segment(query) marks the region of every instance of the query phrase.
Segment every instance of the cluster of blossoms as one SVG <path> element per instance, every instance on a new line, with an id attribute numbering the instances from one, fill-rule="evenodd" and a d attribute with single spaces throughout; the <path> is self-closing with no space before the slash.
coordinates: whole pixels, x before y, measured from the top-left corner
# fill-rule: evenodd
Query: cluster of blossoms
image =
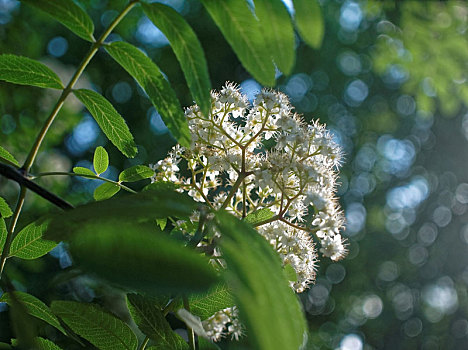
<path id="1" fill-rule="evenodd" d="M 317 255 L 312 235 L 320 242 L 322 255 L 335 261 L 345 257 L 346 249 L 340 233 L 344 225 L 344 218 L 335 196 L 337 175 L 336 170 L 340 163 L 341 151 L 325 127 L 317 122 L 308 125 L 296 114 L 292 113 L 292 108 L 286 96 L 278 92 L 264 89 L 251 104 L 235 85 L 227 83 L 219 93 L 212 92 L 212 107 L 209 116 L 203 115 L 197 105 L 187 108 L 186 113 L 192 138 L 191 148 L 174 147 L 169 156 L 153 166 L 157 171 L 153 181 L 170 181 L 178 184 L 196 200 L 207 204 L 215 210 L 224 209 L 243 219 L 254 213 L 263 213 L 263 219 L 254 223 L 258 232 L 267 239 L 280 255 L 284 265 L 290 264 L 296 272 L 296 280 L 289 283 L 296 292 L 303 292 L 315 278 Z"/>

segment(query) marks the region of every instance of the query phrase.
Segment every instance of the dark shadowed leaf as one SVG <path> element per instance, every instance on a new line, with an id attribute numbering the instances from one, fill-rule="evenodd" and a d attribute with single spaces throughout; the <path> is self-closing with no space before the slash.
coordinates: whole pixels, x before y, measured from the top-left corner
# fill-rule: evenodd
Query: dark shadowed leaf
<path id="1" fill-rule="evenodd" d="M 190 135 L 187 122 L 185 116 L 175 93 L 156 65 L 152 60 L 136 47 L 124 42 L 115 42 L 105 47 L 107 52 L 140 84 L 161 116 L 164 122 L 172 134 L 181 144 L 186 147 L 190 145 Z"/>
<path id="2" fill-rule="evenodd" d="M 286 75 L 290 74 L 294 64 L 295 58 L 295 42 L 294 31 L 290 16 L 284 4 L 281 0 L 255 0 L 255 12 L 263 29 L 262 32 L 270 51 L 272 57 L 279 69 Z"/>
<path id="3" fill-rule="evenodd" d="M 3 218 L 0 218 L 0 251 L 2 251 L 6 240 L 7 234 L 7 230 L 5 222 Z"/>
<path id="4" fill-rule="evenodd" d="M 134 350 L 138 347 L 138 342 L 137 338 L 130 328 L 122 321 L 113 315 L 105 311 L 96 305 L 82 303 L 71 301 L 53 301 L 51 305 L 52 311 L 59 317 L 77 334 L 87 340 L 101 350 Z"/>
<path id="5" fill-rule="evenodd" d="M 298 300 L 288 283 L 286 278 L 278 255 L 262 236 L 257 233 L 251 226 L 224 212 L 218 212 L 217 216 L 219 228 L 222 234 L 221 249 L 228 268 L 225 273 L 226 280 L 232 291 L 240 311 L 240 315 L 254 344 L 256 349 L 275 350 L 299 349 L 306 339 L 306 323 Z"/>
<path id="6" fill-rule="evenodd" d="M 24 85 L 28 85 L 46 88 L 62 89 L 63 87 L 59 77 L 51 69 L 39 62 L 26 57 L 8 54 L 0 55 L 0 80 L 3 80 L 12 83 Z"/>
<path id="7" fill-rule="evenodd" d="M 99 175 L 105 172 L 107 169 L 109 165 L 109 159 L 107 151 L 101 146 L 98 146 L 95 150 L 93 158 L 93 164 L 96 174 Z"/>
<path id="8" fill-rule="evenodd" d="M 321 47 L 322 42 L 324 35 L 325 26 L 320 5 L 318 0 L 293 0 L 295 11 L 295 23 L 299 33 L 304 41 L 313 48 L 317 49 Z"/>
<path id="9" fill-rule="evenodd" d="M 179 193 L 167 188 L 153 188 L 140 193 L 122 196 L 103 201 L 90 203 L 66 212 L 61 213 L 53 217 L 48 227 L 45 238 L 57 241 L 65 240 L 69 239 L 71 232 L 79 231 L 81 225 L 88 223 L 92 223 L 98 220 L 103 221 L 111 221 L 115 218 L 135 222 L 143 220 L 150 221 L 157 218 L 165 218 L 169 216 L 184 217 L 189 217 L 198 205 L 187 195 Z"/>
<path id="10" fill-rule="evenodd" d="M 42 320 L 46 322 L 59 330 L 64 334 L 66 334 L 58 319 L 52 312 L 47 305 L 37 298 L 29 294 L 20 291 L 16 291 L 14 294 L 17 300 L 22 303 L 25 309 L 29 314 Z M 1 302 L 5 302 L 10 305 L 12 303 L 12 299 L 10 293 L 4 293 L 0 299 Z"/>
<path id="11" fill-rule="evenodd" d="M 181 66 L 193 97 L 204 115 L 208 115 L 211 105 L 211 100 L 210 93 L 211 87 L 205 55 L 199 41 L 194 32 L 185 19 L 172 8 L 159 3 L 146 4 L 142 3 L 143 8 L 145 13 L 154 24 L 162 31 L 169 41 L 172 48 Z"/>
<path id="12" fill-rule="evenodd" d="M 122 171 L 119 175 L 119 181 L 124 182 L 133 182 L 152 177 L 154 174 L 154 170 L 147 166 L 141 165 L 136 165 L 134 166 L 129 168 Z"/>
<path id="13" fill-rule="evenodd" d="M 0 160 L 5 160 L 19 167 L 19 163 L 18 162 L 13 155 L 12 155 L 4 148 L 0 146 Z"/>
<path id="14" fill-rule="evenodd" d="M 63 348 L 61 348 L 51 341 L 50 340 L 38 337 L 39 338 L 35 338 L 36 346 L 38 350 L 60 350 Z"/>
<path id="15" fill-rule="evenodd" d="M 158 230 L 155 223 L 140 224 L 124 221 L 117 217 L 110 220 L 103 220 L 96 216 L 95 221 L 84 224 L 76 231 L 71 233 L 71 237 L 68 241 L 72 257 L 82 268 L 107 280 L 130 289 L 154 294 L 170 292 L 195 291 L 204 291 L 217 281 L 216 275 L 206 259 L 194 251 L 184 246 Z"/>
<path id="16" fill-rule="evenodd" d="M 200 337 L 198 339 L 199 350 L 221 350 L 221 348 L 215 344 L 204 338 Z"/>
<path id="17" fill-rule="evenodd" d="M 93 35 L 94 25 L 90 17 L 72 0 L 22 0 L 20 1 L 43 11 L 65 26 L 77 35 L 88 41 L 94 41 Z"/>
<path id="18" fill-rule="evenodd" d="M 28 225 L 19 232 L 13 240 L 11 246 L 9 256 L 14 256 L 23 259 L 35 259 L 46 254 L 54 248 L 58 244 L 55 242 L 46 240 L 42 238 L 48 224 L 48 221 L 38 220 Z"/>
<path id="19" fill-rule="evenodd" d="M 110 141 L 127 157 L 132 158 L 136 155 L 137 149 L 132 135 L 125 121 L 119 113 L 115 109 L 110 102 L 101 95 L 93 91 L 85 89 L 73 90 L 75 95 L 86 107 L 94 118 L 101 129 Z"/>
<path id="20" fill-rule="evenodd" d="M 264 85 L 273 86 L 275 83 L 275 68 L 271 59 L 268 46 L 265 42 L 260 24 L 250 10 L 246 1 L 232 0 L 226 0 L 222 1 L 216 0 L 201 0 L 201 1 L 220 30 L 225 38 L 231 46 L 242 64 L 254 78 Z"/>
<path id="21" fill-rule="evenodd" d="M 163 349 L 185 350 L 189 348 L 188 344 L 176 333 L 172 330 L 159 307 L 150 299 L 138 294 L 127 294 L 127 303 L 131 316 L 141 331 L 153 341 L 156 348 Z"/>
<path id="22" fill-rule="evenodd" d="M 105 200 L 110 198 L 120 191 L 120 186 L 113 184 L 114 183 L 105 182 L 97 187 L 94 192 L 93 195 L 94 199 L 98 201 Z"/>

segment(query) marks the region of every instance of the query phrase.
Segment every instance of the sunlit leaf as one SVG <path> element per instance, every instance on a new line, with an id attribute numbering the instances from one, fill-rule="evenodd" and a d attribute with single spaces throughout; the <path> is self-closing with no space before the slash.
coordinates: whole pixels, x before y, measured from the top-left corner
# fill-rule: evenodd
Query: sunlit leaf
<path id="1" fill-rule="evenodd" d="M 116 317 L 105 311 L 96 305 L 71 301 L 60 301 L 54 300 L 51 305 L 52 311 L 59 317 L 77 334 L 87 340 L 101 350 L 134 350 L 138 347 L 138 342 L 137 338 L 128 325 Z"/>
<path id="2" fill-rule="evenodd" d="M 96 174 L 91 170 L 87 168 L 83 167 L 74 167 L 73 170 L 74 173 L 76 174 L 92 176 L 96 176 Z"/>
<path id="3" fill-rule="evenodd" d="M 125 42 L 114 42 L 106 47 L 107 51 L 131 76 L 135 78 L 145 91 L 161 116 L 162 119 L 174 137 L 179 141 L 181 145 L 188 147 L 190 144 L 190 134 L 185 116 L 175 93 L 168 82 L 161 73 L 158 67 L 154 64 L 150 58 L 137 48 Z"/>
<path id="4" fill-rule="evenodd" d="M 271 86 L 275 85 L 275 70 L 268 47 L 264 39 L 261 26 L 249 8 L 246 1 L 232 0 L 226 0 L 222 1 L 216 0 L 201 0 L 201 1 L 226 39 L 233 49 L 243 66 L 251 73 L 254 78 L 264 85 Z"/>
<path id="5" fill-rule="evenodd" d="M 293 0 L 295 12 L 294 18 L 297 29 L 302 38 L 307 44 L 316 49 L 320 48 L 321 46 L 324 35 L 325 27 L 324 21 L 320 5 L 318 0 Z"/>
<path id="6" fill-rule="evenodd" d="M 122 117 L 115 109 L 110 102 L 101 95 L 91 90 L 83 89 L 73 91 L 75 95 L 86 107 L 94 118 L 101 129 L 110 141 L 126 156 L 130 158 L 134 157 L 137 153 L 137 149 L 132 135 L 127 125 Z"/>
<path id="7" fill-rule="evenodd" d="M 21 302 L 21 303 L 29 314 L 42 320 L 46 322 L 56 328 L 64 334 L 66 333 L 56 316 L 52 312 L 47 305 L 37 298 L 27 293 L 16 291 L 14 295 L 17 301 Z M 1 302 L 5 302 L 10 305 L 12 302 L 12 298 L 10 293 L 4 293 L 0 299 Z"/>
<path id="8" fill-rule="evenodd" d="M 147 166 L 141 165 L 136 165 L 132 167 L 124 170 L 119 174 L 119 181 L 124 182 L 133 182 L 152 177 L 154 174 L 154 170 Z"/>
<path id="9" fill-rule="evenodd" d="M 94 41 L 93 35 L 94 29 L 94 25 L 90 17 L 72 0 L 22 0 L 20 1 L 43 11 L 75 33 L 75 34 L 88 41 Z"/>
<path id="10" fill-rule="evenodd" d="M 79 229 L 71 233 L 71 237 L 68 241 L 72 257 L 82 268 L 117 284 L 131 289 L 155 294 L 163 292 L 198 291 L 204 291 L 216 282 L 217 278 L 207 259 L 161 232 L 157 228 L 153 222 L 145 224 L 134 223 L 122 220 L 117 216 L 110 220 L 104 220 L 96 216 L 95 221 L 82 224 Z"/>
<path id="11" fill-rule="evenodd" d="M 96 188 L 93 194 L 94 199 L 98 201 L 108 199 L 112 197 L 117 193 L 120 191 L 120 186 L 113 184 L 114 183 L 105 182 Z"/>
<path id="12" fill-rule="evenodd" d="M 24 85 L 28 85 L 46 88 L 62 89 L 63 87 L 59 77 L 50 68 L 39 62 L 26 57 L 8 54 L 0 55 L 0 80 L 3 80 L 12 83 Z"/>
<path id="13" fill-rule="evenodd" d="M 229 289 L 226 284 L 222 283 L 217 285 L 205 293 L 194 295 L 189 298 L 190 312 L 198 316 L 203 320 L 208 318 L 218 311 L 226 308 L 234 306 L 234 300 Z"/>
<path id="14" fill-rule="evenodd" d="M 284 4 L 281 0 L 254 0 L 255 12 L 263 29 L 262 32 L 274 61 L 280 70 L 286 75 L 290 74 L 294 64 L 295 58 L 295 42 L 294 31 L 290 16 Z"/>
<path id="15" fill-rule="evenodd" d="M 38 258 L 46 254 L 54 248 L 58 244 L 54 242 L 46 240 L 42 238 L 48 224 L 48 221 L 35 221 L 24 228 L 16 235 L 12 242 L 9 255 L 28 260 Z"/>
<path id="16" fill-rule="evenodd" d="M 13 213 L 11 209 L 5 200 L 1 197 L 0 198 L 0 217 L 6 218 L 10 217 Z"/>
<path id="17" fill-rule="evenodd" d="M 149 18 L 163 33 L 167 38 L 181 66 L 193 97 L 204 115 L 208 115 L 211 105 L 211 100 L 210 93 L 211 87 L 205 55 L 199 41 L 194 32 L 185 19 L 172 8 L 163 4 L 157 3 L 148 4 L 142 3 L 143 8 L 145 13 Z"/>
<path id="18" fill-rule="evenodd" d="M 37 350 L 59 350 L 63 349 L 61 348 L 50 340 L 38 337 L 39 338 L 35 338 L 35 339 Z"/>
<path id="19" fill-rule="evenodd" d="M 254 226 L 257 224 L 262 222 L 271 218 L 275 215 L 269 208 L 262 208 L 251 213 L 245 217 L 244 221 Z"/>
<path id="20" fill-rule="evenodd" d="M 224 212 L 218 212 L 217 217 L 218 225 L 222 235 L 220 245 L 223 255 L 228 267 L 224 274 L 228 284 L 232 289 L 235 300 L 240 310 L 240 315 L 247 329 L 251 341 L 256 344 L 255 349 L 282 350 L 299 349 L 305 340 L 306 324 L 301 307 L 285 276 L 279 256 L 262 236 L 257 233 L 251 226 Z"/>
<path id="21" fill-rule="evenodd" d="M 4 148 L 0 146 L 0 161 L 1 159 L 1 158 L 14 164 L 19 167 L 19 163 L 18 162 L 13 155 L 12 155 Z"/>
<path id="22" fill-rule="evenodd" d="M 131 316 L 141 331 L 153 341 L 156 348 L 165 349 L 184 350 L 189 348 L 188 344 L 176 333 L 171 328 L 171 327 L 165 318 L 162 312 L 156 304 L 149 299 L 139 294 L 127 294 L 127 303 Z"/>
<path id="23" fill-rule="evenodd" d="M 107 170 L 109 163 L 109 159 L 107 151 L 101 146 L 98 146 L 95 150 L 93 160 L 93 164 L 96 174 L 99 175 L 103 173 Z"/>

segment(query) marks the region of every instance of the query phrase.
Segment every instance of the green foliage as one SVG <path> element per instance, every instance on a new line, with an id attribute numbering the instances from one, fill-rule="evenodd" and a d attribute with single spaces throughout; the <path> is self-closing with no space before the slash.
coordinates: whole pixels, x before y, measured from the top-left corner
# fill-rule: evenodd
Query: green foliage
<path id="1" fill-rule="evenodd" d="M 90 17 L 72 0 L 22 0 L 20 1 L 43 11 L 65 26 L 78 36 L 88 41 L 93 42 L 94 40 L 93 34 L 94 30 L 94 25 Z"/>
<path id="2" fill-rule="evenodd" d="M 0 217 L 5 218 L 6 218 L 10 217 L 13 213 L 6 201 L 1 197 L 0 198 Z"/>
<path id="3" fill-rule="evenodd" d="M 54 327 L 64 334 L 66 334 L 65 330 L 61 325 L 58 319 L 52 312 L 47 305 L 37 298 L 27 293 L 16 291 L 14 294 L 14 298 L 23 305 L 26 310 L 30 315 L 40 319 L 46 322 Z M 10 305 L 12 304 L 12 298 L 10 293 L 4 293 L 0 299 L 1 302 L 5 302 Z"/>
<path id="4" fill-rule="evenodd" d="M 48 67 L 41 63 L 26 57 L 19 56 L 8 54 L 0 55 L 0 79 L 12 83 L 47 88 L 62 89 L 63 87 L 59 77 Z M 4 153 L 2 150 L 2 156 Z"/>
<path id="5" fill-rule="evenodd" d="M 93 160 L 93 164 L 95 171 L 98 176 L 106 171 L 109 165 L 109 159 L 107 151 L 101 146 L 98 146 L 95 150 Z"/>
<path id="6" fill-rule="evenodd" d="M 84 89 L 74 90 L 75 96 L 84 104 L 94 118 L 101 129 L 110 141 L 127 157 L 132 158 L 136 155 L 137 149 L 132 135 L 122 116 L 117 112 L 110 102 L 101 95 L 91 90 Z"/>
<path id="7" fill-rule="evenodd" d="M 127 294 L 127 304 L 133 319 L 141 331 L 154 342 L 154 346 L 158 349 L 165 349 L 184 350 L 189 349 L 188 344 L 176 333 L 172 329 L 158 306 L 150 299 L 138 294 Z"/>
<path id="8" fill-rule="evenodd" d="M 43 220 L 39 220 L 29 224 L 16 235 L 11 244 L 9 256 L 14 256 L 23 259 L 30 260 L 38 258 L 46 254 L 54 248 L 57 244 L 54 242 L 43 239 L 43 235 L 47 228 L 48 222 Z"/>
<path id="9" fill-rule="evenodd" d="M 149 178 L 153 176 L 154 174 L 154 170 L 144 165 L 136 165 L 134 166 L 129 168 L 122 171 L 119 175 L 119 181 L 122 182 L 133 182 Z"/>
<path id="10" fill-rule="evenodd" d="M 151 59 L 138 49 L 132 45 L 125 42 L 115 42 L 105 47 L 107 51 L 133 78 L 135 78 L 148 95 L 151 101 L 158 111 L 169 130 L 182 146 L 189 146 L 190 142 L 190 135 L 185 117 L 179 102 L 175 93 L 156 65 Z"/>
<path id="11" fill-rule="evenodd" d="M 73 170 L 74 173 L 76 174 L 90 176 L 95 177 L 96 175 L 93 171 L 87 168 L 81 167 L 74 167 Z"/>
<path id="12" fill-rule="evenodd" d="M 193 295 L 189 299 L 190 308 L 190 312 L 204 320 L 208 318 L 218 311 L 226 308 L 234 306 L 234 299 L 232 295 L 230 290 L 225 283 L 220 283 L 209 290 L 205 293 Z"/>
<path id="13" fill-rule="evenodd" d="M 52 302 L 51 307 L 52 311 L 59 317 L 76 333 L 97 347 L 102 350 L 136 350 L 138 343 L 136 336 L 128 326 L 122 321 L 116 317 L 106 312 L 96 305 L 71 301 L 56 301 Z"/>
<path id="14" fill-rule="evenodd" d="M 325 25 L 320 4 L 318 0 L 293 0 L 295 11 L 295 23 L 299 33 L 304 41 L 313 48 L 318 49 L 321 47 L 324 35 Z"/>
<path id="15" fill-rule="evenodd" d="M 272 218 L 275 214 L 268 208 L 262 208 L 251 213 L 244 218 L 244 221 L 254 226 L 259 223 Z"/>
<path id="16" fill-rule="evenodd" d="M 112 183 L 106 182 L 97 187 L 94 192 L 93 195 L 94 199 L 98 201 L 104 200 L 108 199 L 112 197 L 120 191 L 120 186 L 117 185 Z"/>
<path id="17" fill-rule="evenodd" d="M 240 315 L 247 328 L 247 332 L 254 335 L 251 339 L 258 349 L 283 350 L 300 348 L 306 338 L 306 325 L 299 301 L 289 286 L 284 274 L 279 257 L 268 243 L 255 230 L 245 223 L 226 213 L 218 212 L 217 217 L 218 225 L 223 235 L 220 245 L 228 267 L 224 274 L 228 284 L 233 290 L 233 294 L 240 311 Z"/>
<path id="18" fill-rule="evenodd" d="M 19 163 L 18 162 L 13 155 L 9 153 L 6 149 L 0 146 L 0 160 L 6 160 L 6 161 L 11 163 L 16 166 L 19 167 Z"/>
<path id="19" fill-rule="evenodd" d="M 0 250 L 3 250 L 4 246 L 7 236 L 7 230 L 6 225 L 4 219 L 0 217 Z"/>
<path id="20" fill-rule="evenodd" d="M 169 41 L 174 52 L 181 66 L 193 97 L 204 115 L 208 115 L 211 105 L 211 100 L 210 93 L 211 87 L 205 55 L 196 35 L 181 15 L 180 15 L 172 8 L 162 4 L 157 3 L 147 4 L 143 3 L 142 5 L 145 13 L 154 24 L 162 31 Z"/>
<path id="21" fill-rule="evenodd" d="M 295 40 L 293 28 L 289 14 L 284 4 L 281 0 L 255 0 L 255 12 L 259 20 L 262 27 L 262 33 L 269 46 L 269 50 L 273 59 L 277 66 L 284 74 L 289 75 L 294 65 L 295 57 Z"/>
<path id="22" fill-rule="evenodd" d="M 62 349 L 51 341 L 40 337 L 38 337 L 34 339 L 35 341 L 37 350 L 60 350 Z"/>
<path id="23" fill-rule="evenodd" d="M 201 0 L 201 1 L 222 33 L 233 49 L 244 67 L 251 73 L 254 78 L 264 85 L 271 86 L 275 85 L 275 68 L 272 61 L 269 59 L 270 55 L 267 44 L 264 40 L 261 27 L 245 1 L 231 0 L 220 1 L 216 0 Z"/>

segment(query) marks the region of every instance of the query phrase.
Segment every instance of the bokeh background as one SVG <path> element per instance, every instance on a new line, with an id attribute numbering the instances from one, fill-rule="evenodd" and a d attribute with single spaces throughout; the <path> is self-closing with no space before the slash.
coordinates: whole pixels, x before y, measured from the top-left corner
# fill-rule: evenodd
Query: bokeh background
<path id="1" fill-rule="evenodd" d="M 320 50 L 311 49 L 297 38 L 297 61 L 293 73 L 287 77 L 278 73 L 277 88 L 289 96 L 298 113 L 302 113 L 308 121 L 316 119 L 326 123 L 344 149 L 345 159 L 341 172 L 339 194 L 347 219 L 345 235 L 349 241 L 349 257 L 337 263 L 321 261 L 316 284 L 300 295 L 310 325 L 311 337 L 308 348 L 353 350 L 370 349 L 468 349 L 468 343 L 468 53 L 468 7 L 465 2 L 377 1 L 320 0 L 325 23 L 325 36 Z M 126 119 L 138 143 L 139 153 L 135 159 L 125 159 L 105 138 L 94 121 L 76 100 L 69 99 L 48 136 L 32 172 L 70 171 L 73 166 L 90 167 L 95 146 L 104 145 L 110 154 L 111 166 L 105 176 L 115 180 L 120 170 L 131 165 L 156 163 L 175 144 L 159 115 L 133 80 L 102 51 L 93 59 L 79 85 L 101 91 Z M 46 16 L 14 0 L 0 0 L 0 53 L 11 53 L 41 60 L 56 71 L 65 83 L 89 48 L 86 43 Z M 59 295 L 112 305 L 115 294 L 86 276 L 78 275 L 64 246 L 59 246 L 50 254 L 34 262 L 10 261 L 7 271 L 19 290 L 33 290 L 44 302 Z M 58 96 L 56 92 L 0 82 L 0 143 L 21 161 L 25 158 L 40 127 Z M 198 0 L 167 0 L 168 4 L 184 15 L 196 32 L 205 51 L 213 88 L 219 89 L 227 80 L 238 83 L 250 99 L 262 88 L 243 68 Z M 135 9 L 117 28 L 111 39 L 123 38 L 144 49 L 168 77 L 183 106 L 191 105 L 192 101 L 181 70 L 164 36 L 139 10 Z M 79 178 L 45 177 L 39 183 L 75 204 L 88 202 L 99 182 Z M 82 0 L 82 4 L 93 19 L 99 34 L 125 4 L 122 0 Z M 53 208 L 43 200 L 29 193 L 19 228 Z M 13 207 L 18 191 L 17 185 L 0 177 L 0 192 Z M 5 305 L 0 304 L 0 341 L 9 341 L 11 333 Z M 283 0 L 293 16 L 291 0 Z"/>

